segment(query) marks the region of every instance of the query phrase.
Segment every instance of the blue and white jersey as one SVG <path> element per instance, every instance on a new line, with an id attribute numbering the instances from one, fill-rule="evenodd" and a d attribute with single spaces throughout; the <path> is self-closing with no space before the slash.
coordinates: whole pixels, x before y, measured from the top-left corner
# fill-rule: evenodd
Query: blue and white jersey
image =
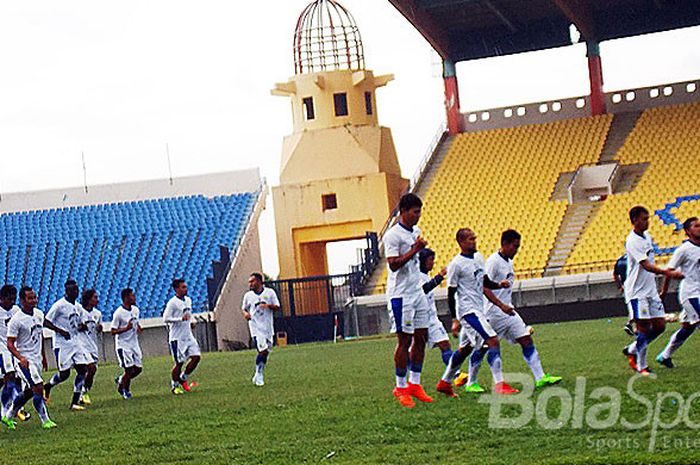
<path id="1" fill-rule="evenodd" d="M 96 327 L 101 324 L 102 314 L 98 309 L 93 308 L 89 311 L 83 308 L 78 302 L 77 306 L 82 315 L 81 322 L 85 324 L 87 329 L 84 331 L 79 332 L 78 337 L 85 351 L 90 354 L 98 354 L 98 338 L 99 332 Z"/>
<path id="2" fill-rule="evenodd" d="M 250 332 L 252 337 L 272 339 L 274 334 L 274 315 L 272 309 L 259 307 L 264 304 L 279 306 L 280 304 L 277 296 L 274 290 L 265 286 L 262 291 L 258 294 L 250 290 L 243 296 L 242 309 L 250 314 L 251 318 L 248 322 Z"/>
<path id="3" fill-rule="evenodd" d="M 114 312 L 111 327 L 113 329 L 125 328 L 131 321 L 132 327 L 127 331 L 115 335 L 115 349 L 124 349 L 129 351 L 140 350 L 137 329 L 139 322 L 140 310 L 133 304 L 130 309 L 125 309 L 122 305 Z"/>
<path id="4" fill-rule="evenodd" d="M 700 245 L 695 244 L 687 239 L 682 245 L 677 248 L 668 264 L 668 267 L 679 270 L 683 273 L 684 278 L 680 283 L 678 297 L 681 302 L 693 298 L 700 298 Z"/>
<path id="5" fill-rule="evenodd" d="M 78 328 L 82 320 L 82 314 L 79 310 L 76 304 L 67 301 L 64 297 L 53 304 L 47 313 L 45 318 L 55 325 L 55 326 L 68 332 L 70 337 L 69 339 L 60 334 L 55 332 L 52 340 L 54 349 L 73 348 L 80 344 L 78 335 L 79 333 Z"/>
<path id="6" fill-rule="evenodd" d="M 34 308 L 32 316 L 22 311 L 17 312 L 10 320 L 8 327 L 7 336 L 15 338 L 15 347 L 20 354 L 29 361 L 41 366 L 42 362 L 43 327 L 44 315 L 42 311 Z"/>
<path id="7" fill-rule="evenodd" d="M 471 313 L 476 313 L 483 314 L 484 305 L 483 300 L 484 296 L 483 292 L 484 282 L 484 265 L 483 256 L 477 252 L 470 256 L 465 255 L 461 253 L 455 256 L 448 266 L 447 271 L 447 287 L 457 287 L 456 303 L 457 311 L 457 317 L 461 319 L 464 316 Z"/>
<path id="8" fill-rule="evenodd" d="M 654 250 L 652 238 L 648 232 L 645 232 L 643 236 L 639 235 L 635 231 L 631 231 L 626 240 L 625 247 L 627 258 L 627 277 L 624 288 L 626 303 L 634 299 L 647 298 L 654 298 L 658 296 L 658 292 L 654 274 L 644 269 L 639 263 L 645 260 L 654 265 Z"/>
<path id="9" fill-rule="evenodd" d="M 393 298 L 403 298 L 407 301 L 415 298 L 424 294 L 421 288 L 421 275 L 419 263 L 419 257 L 417 253 L 406 263 L 395 272 L 388 268 L 387 287 L 386 297 L 390 300 Z M 389 258 L 402 256 L 408 252 L 421 234 L 420 229 L 416 226 L 410 229 L 400 223 L 397 223 L 384 234 L 383 240 L 385 256 Z"/>
<path id="10" fill-rule="evenodd" d="M 169 337 L 169 341 L 179 341 L 183 342 L 187 341 L 191 341 L 195 339 L 193 334 L 191 325 L 192 303 L 190 297 L 186 296 L 182 299 L 174 295 L 168 302 L 163 314 L 163 319 L 168 328 Z M 191 317 L 187 320 L 183 320 L 184 315 L 188 315 Z"/>
<path id="11" fill-rule="evenodd" d="M 506 305 L 512 305 L 512 299 L 513 285 L 515 281 L 515 276 L 513 264 L 513 260 L 502 255 L 498 251 L 490 256 L 485 265 L 485 273 L 494 282 L 499 283 L 504 280 L 510 282 L 510 287 L 506 288 L 494 289 L 492 291 L 497 298 Z M 491 302 L 484 296 L 484 308 L 486 313 L 494 311 L 502 312 L 502 310 Z"/>

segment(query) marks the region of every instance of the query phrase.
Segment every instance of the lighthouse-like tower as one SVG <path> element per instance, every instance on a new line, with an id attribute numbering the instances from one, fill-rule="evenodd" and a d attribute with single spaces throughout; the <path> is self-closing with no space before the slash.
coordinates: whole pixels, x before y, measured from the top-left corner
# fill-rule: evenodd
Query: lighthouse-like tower
<path id="1" fill-rule="evenodd" d="M 328 274 L 326 243 L 363 238 L 367 232 L 379 232 L 409 181 L 402 178 L 390 129 L 378 125 L 376 90 L 394 79 L 392 75 L 376 76 L 365 68 L 363 46 L 359 31 L 351 14 L 335 0 L 316 0 L 309 4 L 299 17 L 294 37 L 295 76 L 285 83 L 276 84 L 272 94 L 291 97 L 294 132 L 284 138 L 279 186 L 273 187 L 273 197 L 281 279 Z"/>

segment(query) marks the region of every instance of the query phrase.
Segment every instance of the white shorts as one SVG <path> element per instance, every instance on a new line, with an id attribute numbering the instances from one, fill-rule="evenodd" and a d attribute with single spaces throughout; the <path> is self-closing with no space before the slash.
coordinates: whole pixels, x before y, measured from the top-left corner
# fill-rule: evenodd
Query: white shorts
<path id="1" fill-rule="evenodd" d="M 252 337 L 254 346 L 258 352 L 271 351 L 273 345 L 273 341 L 272 337 L 269 337 L 265 335 L 253 335 Z"/>
<path id="2" fill-rule="evenodd" d="M 430 320 L 430 324 L 428 330 L 428 334 L 427 347 L 431 348 L 436 346 L 439 343 L 445 341 L 449 341 L 449 337 L 447 332 L 442 323 L 436 315 L 433 315 Z"/>
<path id="3" fill-rule="evenodd" d="M 462 316 L 460 322 L 462 329 L 460 332 L 460 348 L 470 344 L 472 347 L 477 348 L 484 344 L 485 340 L 498 336 L 485 317 L 481 312 L 473 312 Z"/>
<path id="4" fill-rule="evenodd" d="M 686 299 L 682 303 L 682 311 L 680 317 L 680 321 L 683 323 L 695 324 L 700 323 L 700 298 L 695 297 Z"/>
<path id="5" fill-rule="evenodd" d="M 489 311 L 487 318 L 493 330 L 497 333 L 498 337 L 512 344 L 516 343 L 518 339 L 530 335 L 528 328 L 519 314 L 516 311 L 513 315 L 509 315 L 499 309 Z"/>
<path id="6" fill-rule="evenodd" d="M 634 320 L 641 320 L 657 318 L 665 318 L 665 312 L 663 304 L 661 300 L 657 295 L 652 297 L 647 297 L 631 299 L 627 304 L 630 315 Z"/>
<path id="7" fill-rule="evenodd" d="M 116 351 L 119 362 L 119 366 L 124 369 L 132 367 L 143 367 L 142 358 L 142 354 L 140 348 L 136 347 L 131 349 L 123 348 L 117 348 Z"/>
<path id="8" fill-rule="evenodd" d="M 392 322 L 391 332 L 395 333 L 399 332 L 407 334 L 413 334 L 416 329 L 427 329 L 430 325 L 430 307 L 426 296 L 420 292 L 412 296 L 391 298 L 388 303 L 388 309 L 390 318 Z"/>
<path id="9" fill-rule="evenodd" d="M 6 350 L 0 350 L 0 375 L 4 376 L 5 375 L 16 371 L 15 369 L 14 358 L 10 352 Z"/>
<path id="10" fill-rule="evenodd" d="M 16 370 L 20 375 L 21 379 L 28 385 L 31 387 L 41 384 L 43 384 L 42 373 L 42 368 L 41 364 L 30 360 L 28 361 L 29 367 L 28 369 L 23 367 L 17 361 L 16 366 Z"/>
<path id="11" fill-rule="evenodd" d="M 195 339 L 190 339 L 188 340 L 180 341 L 176 340 L 170 341 L 170 351 L 176 364 L 182 364 L 189 358 L 195 356 L 200 356 L 201 352 L 198 344 Z"/>
<path id="12" fill-rule="evenodd" d="M 73 347 L 68 346 L 64 347 L 53 348 L 58 370 L 63 371 L 69 370 L 76 365 L 86 365 L 92 362 L 92 357 L 88 354 L 80 347 Z"/>

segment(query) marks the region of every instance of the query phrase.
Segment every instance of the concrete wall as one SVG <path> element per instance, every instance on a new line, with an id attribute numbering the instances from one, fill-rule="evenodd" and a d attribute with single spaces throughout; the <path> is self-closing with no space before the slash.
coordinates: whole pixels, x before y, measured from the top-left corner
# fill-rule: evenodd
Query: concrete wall
<path id="1" fill-rule="evenodd" d="M 83 187 L 73 187 L 22 193 L 3 193 L 0 199 L 0 213 L 17 212 L 102 204 L 194 195 L 203 195 L 207 197 L 257 191 L 261 185 L 259 168 L 247 170 L 174 178 L 171 184 L 169 179 L 160 179 L 135 182 L 88 186 L 87 194 Z"/>

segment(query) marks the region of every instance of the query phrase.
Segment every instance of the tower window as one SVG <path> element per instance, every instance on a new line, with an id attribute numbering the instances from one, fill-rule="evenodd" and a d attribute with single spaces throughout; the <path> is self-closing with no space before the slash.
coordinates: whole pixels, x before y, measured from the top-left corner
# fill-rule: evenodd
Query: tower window
<path id="1" fill-rule="evenodd" d="M 334 96 L 335 116 L 347 116 L 348 114 L 347 96 L 346 93 L 335 93 Z"/>
<path id="2" fill-rule="evenodd" d="M 372 115 L 373 113 L 372 97 L 372 93 L 370 92 L 365 92 L 364 94 L 365 98 L 365 102 L 366 112 L 367 115 Z"/>
<path id="3" fill-rule="evenodd" d="M 314 109 L 313 98 L 311 97 L 307 97 L 302 99 L 302 101 L 305 112 L 306 120 L 311 120 L 315 119 L 315 113 Z"/>
<path id="4" fill-rule="evenodd" d="M 332 193 L 334 194 L 328 194 L 322 195 L 322 203 L 323 211 L 335 209 L 337 209 L 337 201 L 336 194 Z"/>

